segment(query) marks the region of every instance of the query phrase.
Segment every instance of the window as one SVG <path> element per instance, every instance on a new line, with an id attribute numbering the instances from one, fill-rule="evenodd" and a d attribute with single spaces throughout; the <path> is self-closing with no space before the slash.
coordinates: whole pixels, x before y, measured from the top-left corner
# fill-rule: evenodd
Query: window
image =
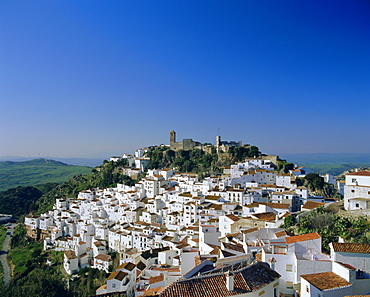
<path id="1" fill-rule="evenodd" d="M 294 265 L 290 264 L 286 264 L 286 271 L 290 272 L 294 271 L 292 269 L 293 267 L 292 266 Z"/>
<path id="2" fill-rule="evenodd" d="M 117 285 L 113 283 L 112 286 L 112 288 L 115 288 L 116 286 Z"/>
<path id="3" fill-rule="evenodd" d="M 356 183 L 357 181 L 357 179 L 356 178 L 352 178 L 352 183 Z"/>
<path id="4" fill-rule="evenodd" d="M 350 191 L 353 193 L 355 193 L 355 190 L 353 189 Z"/>
<path id="5" fill-rule="evenodd" d="M 293 282 L 289 281 L 290 282 L 286 282 L 286 288 L 289 289 L 293 289 Z"/>
<path id="6" fill-rule="evenodd" d="M 356 203 L 356 206 L 354 207 L 358 208 L 359 207 L 359 203 Z"/>

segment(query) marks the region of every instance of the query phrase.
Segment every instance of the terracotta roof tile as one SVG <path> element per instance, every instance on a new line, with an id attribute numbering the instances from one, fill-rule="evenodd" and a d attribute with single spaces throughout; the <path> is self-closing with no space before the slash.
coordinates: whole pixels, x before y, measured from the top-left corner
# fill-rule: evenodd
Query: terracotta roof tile
<path id="1" fill-rule="evenodd" d="M 111 256 L 103 254 L 98 254 L 98 255 L 93 258 L 104 261 L 106 261 L 106 262 L 111 260 Z"/>
<path id="2" fill-rule="evenodd" d="M 115 279 L 121 281 L 129 274 L 121 271 L 116 271 L 112 273 L 111 273 L 109 277 L 108 276 L 107 280 Z"/>
<path id="3" fill-rule="evenodd" d="M 287 211 L 290 207 L 290 204 L 284 203 L 273 203 L 261 202 L 257 202 L 257 204 L 260 204 L 268 206 L 272 208 L 283 209 L 287 209 Z"/>
<path id="4" fill-rule="evenodd" d="M 345 174 L 348 175 L 363 176 L 370 176 L 370 171 L 369 171 L 363 170 L 365 171 L 361 171 Z"/>
<path id="5" fill-rule="evenodd" d="M 71 260 L 72 259 L 76 259 L 77 257 L 75 252 L 73 251 L 68 251 L 70 250 L 64 252 L 64 253 L 67 258 L 67 259 Z"/>
<path id="6" fill-rule="evenodd" d="M 243 246 L 240 244 L 223 243 L 222 243 L 224 247 L 224 248 L 237 251 L 243 253 L 245 253 Z"/>
<path id="7" fill-rule="evenodd" d="M 208 296 L 212 296 L 223 297 L 237 295 L 254 292 L 276 280 L 281 276 L 269 267 L 266 263 L 258 262 L 254 264 L 230 273 L 230 275 L 234 276 L 234 291 L 229 291 L 226 286 L 226 277 L 224 272 L 211 274 L 212 273 L 194 277 L 187 279 L 182 279 L 173 283 L 157 295 L 160 297 L 176 297 L 180 296 L 185 297 L 204 297 L 206 292 Z"/>
<path id="8" fill-rule="evenodd" d="M 285 238 L 286 243 L 289 244 L 297 242 L 306 241 L 310 240 L 317 239 L 321 238 L 319 234 L 317 232 L 313 232 L 315 233 L 312 233 L 301 235 L 294 236 L 288 237 Z"/>
<path id="9" fill-rule="evenodd" d="M 227 217 L 235 222 L 236 221 L 240 220 L 239 219 L 238 217 L 232 214 L 227 215 L 225 216 Z"/>
<path id="10" fill-rule="evenodd" d="M 256 227 L 252 228 L 250 228 L 245 230 L 241 230 L 242 233 L 245 234 L 257 231 L 260 229 Z"/>
<path id="11" fill-rule="evenodd" d="M 335 252 L 340 252 L 359 253 L 364 253 L 369 254 L 370 252 L 370 244 L 354 243 L 332 243 L 333 248 Z"/>
<path id="12" fill-rule="evenodd" d="M 284 236 L 287 236 L 288 235 L 286 231 L 284 230 L 278 232 L 276 232 L 275 235 L 278 239 L 279 238 Z"/>
<path id="13" fill-rule="evenodd" d="M 157 283 L 163 281 L 164 281 L 164 276 L 162 273 L 161 275 L 149 278 L 149 284 L 152 284 Z"/>
<path id="14" fill-rule="evenodd" d="M 352 286 L 352 284 L 347 281 L 343 278 L 331 271 L 330 272 L 318 273 L 313 274 L 301 275 L 301 277 L 317 288 L 322 291 Z"/>
<path id="15" fill-rule="evenodd" d="M 320 206 L 325 205 L 325 203 L 318 202 L 314 201 L 307 201 L 302 207 L 302 209 L 314 209 Z"/>
<path id="16" fill-rule="evenodd" d="M 124 269 L 130 271 L 132 271 L 136 266 L 136 265 L 130 262 L 127 262 L 122 264 L 115 270 L 119 270 Z"/>
<path id="17" fill-rule="evenodd" d="M 272 212 L 265 212 L 267 213 L 263 213 L 253 214 L 252 217 L 254 217 L 259 220 L 268 221 L 275 221 L 276 219 L 276 215 Z"/>

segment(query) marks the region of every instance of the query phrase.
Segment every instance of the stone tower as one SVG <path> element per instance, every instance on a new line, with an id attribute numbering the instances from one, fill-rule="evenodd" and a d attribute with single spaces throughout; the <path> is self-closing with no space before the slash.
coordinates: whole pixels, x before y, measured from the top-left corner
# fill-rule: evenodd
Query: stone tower
<path id="1" fill-rule="evenodd" d="M 217 148 L 221 146 L 221 136 L 216 136 L 216 141 L 215 145 Z"/>
<path id="2" fill-rule="evenodd" d="M 174 144 L 176 141 L 176 132 L 175 131 L 171 131 L 170 134 L 170 145 Z"/>

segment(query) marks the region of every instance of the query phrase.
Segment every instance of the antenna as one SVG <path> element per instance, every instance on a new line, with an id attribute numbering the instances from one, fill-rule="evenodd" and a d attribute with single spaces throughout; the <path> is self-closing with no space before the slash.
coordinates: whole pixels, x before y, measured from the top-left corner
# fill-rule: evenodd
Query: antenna
<path id="1" fill-rule="evenodd" d="M 217 135 L 220 136 L 220 128 L 218 128 L 218 132 Z"/>

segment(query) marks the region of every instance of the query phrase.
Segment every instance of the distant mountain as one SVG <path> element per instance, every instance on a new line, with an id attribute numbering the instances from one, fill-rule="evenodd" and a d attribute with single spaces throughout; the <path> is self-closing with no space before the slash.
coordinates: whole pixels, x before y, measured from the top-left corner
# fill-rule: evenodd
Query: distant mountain
<path id="1" fill-rule="evenodd" d="M 305 154 L 281 154 L 280 157 L 287 160 L 287 161 L 302 164 L 363 164 L 370 164 L 370 154 L 365 154 L 343 153 L 309 153 Z"/>
<path id="2" fill-rule="evenodd" d="M 323 153 L 314 153 L 310 154 L 283 154 L 279 156 L 284 159 L 290 162 L 309 168 L 312 172 L 322 174 L 329 173 L 335 176 L 340 174 L 345 171 L 360 167 L 366 167 L 370 166 L 370 154 L 359 154 Z"/>
<path id="3" fill-rule="evenodd" d="M 104 160 L 103 158 L 62 158 L 52 157 L 51 159 L 53 160 L 62 162 L 69 165 L 81 166 L 85 166 L 93 168 L 102 164 Z M 38 159 L 47 159 L 47 160 L 50 158 L 35 158 L 29 157 L 11 156 L 8 156 L 4 157 L 0 157 L 0 162 L 3 161 L 23 162 Z"/>
<path id="4" fill-rule="evenodd" d="M 92 168 L 84 166 L 80 166 L 68 165 L 59 161 L 43 159 L 35 159 L 30 161 L 18 162 L 14 162 L 10 161 L 0 162 L 0 191 L 1 191 L 20 186 L 31 186 L 39 184 L 52 183 L 62 183 L 76 175 L 85 175 L 91 172 Z"/>

